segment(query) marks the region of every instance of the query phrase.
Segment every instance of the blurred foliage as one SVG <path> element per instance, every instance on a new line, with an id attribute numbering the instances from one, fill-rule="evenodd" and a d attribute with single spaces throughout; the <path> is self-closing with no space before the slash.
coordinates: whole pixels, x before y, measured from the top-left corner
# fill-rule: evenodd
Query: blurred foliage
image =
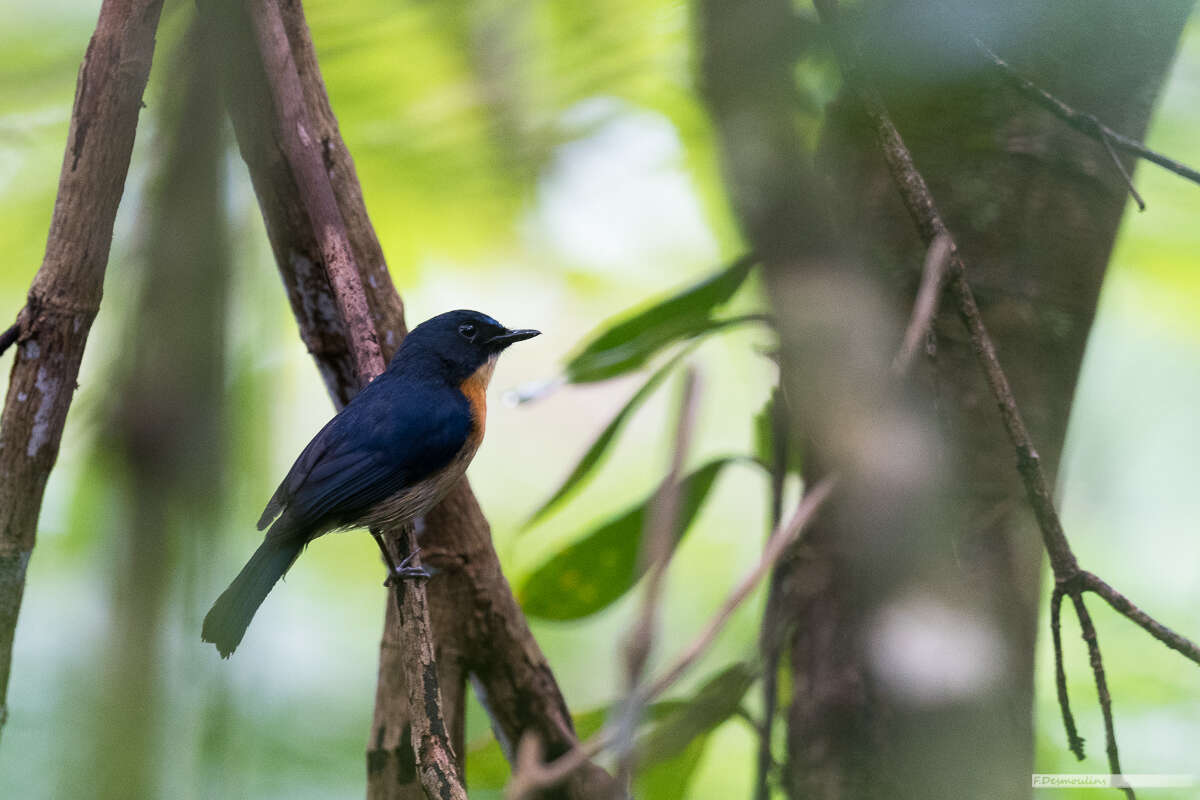
<path id="1" fill-rule="evenodd" d="M 541 618 L 562 621 L 578 619 L 604 609 L 631 589 L 645 572 L 646 566 L 641 559 L 643 535 L 653 505 L 658 495 L 657 491 L 641 503 L 598 527 L 559 552 L 528 576 L 516 593 L 525 612 Z M 718 459 L 692 472 L 680 481 L 679 489 L 682 499 L 678 531 L 679 538 L 685 535 L 721 470 L 732 459 Z"/>
<path id="2" fill-rule="evenodd" d="M 533 524 L 547 514 L 585 482 L 600 463 L 624 425 L 673 370 L 691 351 L 693 347 L 689 346 L 682 349 L 652 373 L 649 377 L 612 418 L 559 487 L 530 517 L 529 524 Z"/>
<path id="3" fill-rule="evenodd" d="M 647 360 L 667 346 L 682 338 L 692 338 L 729 323 L 712 319 L 713 309 L 729 300 L 747 278 L 754 263 L 754 256 L 743 256 L 728 267 L 677 293 L 621 320 L 611 323 L 590 338 L 577 354 L 568 361 L 565 370 L 567 380 L 574 383 L 584 383 L 608 379 L 642 367 Z"/>
<path id="4" fill-rule="evenodd" d="M 647 706 L 634 743 L 639 755 L 639 771 L 634 793 L 636 797 L 677 798 L 686 796 L 691 778 L 700 761 L 712 731 L 742 711 L 742 700 L 756 680 L 756 669 L 748 662 L 736 662 L 712 675 L 687 699 L 655 702 Z M 508 763 L 500 746 L 494 739 L 486 738 L 477 741 L 468 747 L 466 779 L 473 795 L 478 791 L 499 791 L 505 786 L 509 773 Z M 587 740 L 601 733 L 606 723 L 620 712 L 614 705 L 576 714 L 572 718 L 581 740 Z"/>
<path id="5" fill-rule="evenodd" d="M 561 368 L 588 386 L 568 387 L 519 413 L 496 406 L 471 476 L 492 522 L 506 569 L 535 618 L 531 622 L 573 707 L 598 709 L 575 717 L 583 736 L 599 730 L 621 697 L 618 643 L 629 624 L 647 496 L 662 481 L 667 413 L 657 390 L 686 357 L 702 364 L 705 392 L 689 480 L 688 520 L 672 565 L 652 668 L 688 642 L 739 575 L 756 559 L 768 517 L 762 475 L 723 467 L 736 452 L 768 465 L 772 364 L 749 355 L 771 342 L 760 326 L 724 325 L 762 310 L 761 289 L 744 261 L 713 273 L 713 265 L 744 250 L 728 212 L 709 125 L 694 89 L 690 10 L 675 0 L 438 3 L 315 0 L 306 5 L 328 89 L 394 275 L 415 320 L 464 304 L 553 333 L 501 362 L 496 381 L 508 385 Z M 225 342 L 222 498 L 211 526 L 190 525 L 167 590 L 169 608 L 161 621 L 159 796 L 328 798 L 360 795 L 383 603 L 374 548 L 367 536 L 325 537 L 272 595 L 235 660 L 221 663 L 196 635 L 201 614 L 257 541 L 252 526 L 275 481 L 331 411 L 280 290 L 244 168 L 226 137 L 227 216 L 233 257 Z M 1180 630 L 1198 631 L 1200 541 L 1180 540 L 1200 516 L 1194 485 L 1200 441 L 1193 417 L 1200 390 L 1200 270 L 1199 190 L 1150 166 L 1134 176 L 1151 209 L 1124 222 L 1077 402 L 1064 472 L 1063 510 L 1081 559 Z M 165 76 L 192 11 L 189 3 L 168 3 L 134 159 L 116 232 L 104 304 L 89 343 L 58 466 L 48 489 L 17 642 L 9 722 L 0 751 L 0 796 L 91 796 L 89 748 L 70 748 L 66 731 L 104 729 L 104 697 L 112 688 L 97 669 L 113 620 L 112 581 L 135 510 L 122 482 L 124 456 L 103 439 L 119 361 L 134 337 L 156 335 L 136 325 L 158 138 L 170 85 Z M 95 2 L 8 3 L 0 36 L 0 313 L 15 312 L 41 259 L 79 62 L 97 15 Z M 762 597 L 755 597 L 687 680 L 646 712 L 638 796 L 651 798 L 748 796 L 756 734 L 735 715 L 757 713 L 744 656 L 753 649 Z M 1142 632 L 1097 608 L 1125 767 L 1136 772 L 1196 772 L 1200 678 L 1176 656 L 1149 648 Z M 1102 735 L 1083 644 L 1064 630 L 1080 730 L 1092 746 L 1086 763 L 1076 765 L 1063 745 L 1049 659 L 1038 653 L 1038 770 L 1103 772 Z M 1200 28 L 1192 24 L 1148 143 L 1193 165 L 1200 156 Z M 814 146 L 825 106 L 839 86 L 826 56 L 818 51 L 797 65 L 797 131 Z M 472 795 L 498 790 L 508 770 L 478 703 L 468 715 Z M 536 527 L 517 538 L 525 514 L 549 495 Z M 99 743 L 120 750 L 128 732 L 113 730 Z"/>

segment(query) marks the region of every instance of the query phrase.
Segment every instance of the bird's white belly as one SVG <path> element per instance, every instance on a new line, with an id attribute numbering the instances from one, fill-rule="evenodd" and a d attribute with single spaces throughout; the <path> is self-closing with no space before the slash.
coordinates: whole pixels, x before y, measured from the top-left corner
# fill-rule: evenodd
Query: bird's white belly
<path id="1" fill-rule="evenodd" d="M 449 466 L 432 476 L 401 490 L 372 507 L 355 525 L 369 528 L 392 527 L 409 523 L 431 510 L 463 476 L 478 447 L 467 445 Z"/>

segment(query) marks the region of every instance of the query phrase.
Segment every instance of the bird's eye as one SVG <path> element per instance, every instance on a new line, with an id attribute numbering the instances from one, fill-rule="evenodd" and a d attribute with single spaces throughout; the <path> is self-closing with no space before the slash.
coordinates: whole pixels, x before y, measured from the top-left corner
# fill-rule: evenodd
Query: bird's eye
<path id="1" fill-rule="evenodd" d="M 477 333 L 477 327 L 472 323 L 465 323 L 459 326 L 458 331 L 463 337 L 469 341 L 474 341 Z"/>

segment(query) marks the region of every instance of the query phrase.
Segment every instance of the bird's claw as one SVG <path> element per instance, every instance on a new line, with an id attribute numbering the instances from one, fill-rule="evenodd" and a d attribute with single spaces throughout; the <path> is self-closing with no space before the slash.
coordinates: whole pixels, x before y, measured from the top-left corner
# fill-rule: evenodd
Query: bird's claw
<path id="1" fill-rule="evenodd" d="M 384 583 L 385 588 L 391 586 L 394 580 L 426 580 L 434 576 L 437 571 L 432 568 L 424 566 L 412 566 L 410 562 L 421 552 L 418 546 L 395 567 L 394 571 Z"/>

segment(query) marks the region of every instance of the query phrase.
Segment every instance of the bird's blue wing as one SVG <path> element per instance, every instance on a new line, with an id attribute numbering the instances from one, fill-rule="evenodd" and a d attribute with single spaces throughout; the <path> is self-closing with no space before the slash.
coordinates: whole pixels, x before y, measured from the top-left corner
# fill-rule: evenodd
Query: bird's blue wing
<path id="1" fill-rule="evenodd" d="M 409 385 L 401 392 L 382 377 L 371 384 L 318 434 L 297 460 L 267 509 L 269 513 L 276 504 L 286 524 L 273 526 L 271 536 L 312 535 L 345 524 L 352 523 L 375 504 L 447 466 L 463 448 L 471 429 L 470 407 L 456 393 Z"/>

